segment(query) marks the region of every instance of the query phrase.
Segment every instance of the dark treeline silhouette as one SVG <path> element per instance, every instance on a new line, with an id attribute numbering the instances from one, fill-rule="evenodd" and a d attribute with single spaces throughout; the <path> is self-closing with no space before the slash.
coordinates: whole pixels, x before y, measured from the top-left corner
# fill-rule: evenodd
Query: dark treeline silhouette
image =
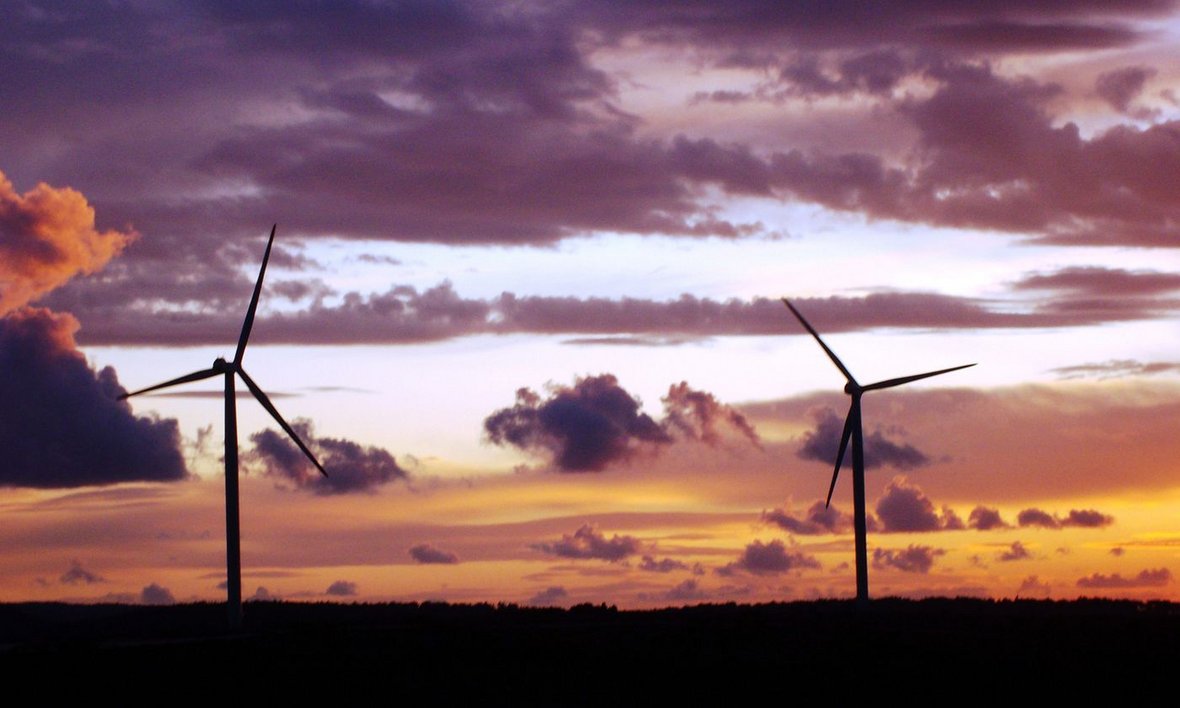
<path id="1" fill-rule="evenodd" d="M 854 602 L 836 600 L 755 605 L 708 605 L 647 611 L 620 611 L 604 605 L 579 605 L 568 609 L 519 607 L 515 605 L 355 604 L 252 602 L 246 604 L 244 634 L 221 631 L 224 604 L 207 603 L 159 607 L 110 605 L 0 604 L 0 663 L 9 674 L 32 680 L 70 667 L 118 681 L 125 691 L 147 690 L 138 681 L 200 676 L 200 690 L 258 688 L 271 696 L 320 689 L 392 686 L 421 705 L 478 697 L 489 703 L 596 704 L 638 695 L 683 696 L 698 700 L 765 687 L 770 690 L 824 692 L 839 706 L 847 696 L 958 686 L 982 695 L 1013 690 L 1014 682 L 1068 693 L 1102 680 L 1161 681 L 1170 674 L 1180 636 L 1180 606 L 1166 602 L 931 599 L 918 601 L 883 599 L 858 608 Z"/>

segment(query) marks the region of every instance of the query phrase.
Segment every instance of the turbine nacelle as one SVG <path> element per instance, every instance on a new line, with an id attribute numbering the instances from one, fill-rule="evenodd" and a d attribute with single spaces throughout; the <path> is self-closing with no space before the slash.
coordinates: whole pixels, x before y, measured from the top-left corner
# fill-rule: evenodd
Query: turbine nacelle
<path id="1" fill-rule="evenodd" d="M 221 374 L 232 372 L 234 369 L 227 361 L 224 357 L 219 357 L 214 360 L 211 370 L 218 373 L 223 373 Z"/>

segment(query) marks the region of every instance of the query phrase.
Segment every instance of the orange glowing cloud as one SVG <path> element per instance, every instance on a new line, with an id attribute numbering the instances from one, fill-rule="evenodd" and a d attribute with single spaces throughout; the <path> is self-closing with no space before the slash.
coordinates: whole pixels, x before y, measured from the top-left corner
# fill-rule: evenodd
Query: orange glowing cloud
<path id="1" fill-rule="evenodd" d="M 23 195 L 16 192 L 11 182 L 0 171 L 0 317 L 25 305 L 66 282 L 77 274 L 95 272 L 126 247 L 136 236 L 135 232 L 100 231 L 95 228 L 95 212 L 81 193 L 70 188 L 57 188 L 41 183 Z"/>

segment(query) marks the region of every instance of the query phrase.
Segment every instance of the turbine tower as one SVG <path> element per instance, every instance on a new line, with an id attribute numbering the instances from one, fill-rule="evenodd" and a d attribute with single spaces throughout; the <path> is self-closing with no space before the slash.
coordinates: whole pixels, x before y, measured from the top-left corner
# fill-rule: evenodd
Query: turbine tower
<path id="1" fill-rule="evenodd" d="M 326 477 L 327 472 L 289 424 L 284 419 L 265 394 L 242 367 L 242 361 L 254 321 L 265 272 L 278 224 L 272 227 L 260 270 L 242 328 L 233 361 L 228 363 L 223 357 L 217 357 L 209 369 L 200 370 L 153 386 L 120 395 L 120 400 L 141 394 L 220 375 L 224 376 L 225 443 L 224 449 L 226 496 L 227 602 L 230 629 L 236 631 L 242 627 L 240 542 L 238 473 L 239 475 L 237 436 L 235 385 L 235 375 L 240 376 L 247 388 L 319 471 Z"/>
<path id="2" fill-rule="evenodd" d="M 803 316 L 787 299 L 783 298 L 784 303 L 813 337 L 846 379 L 844 390 L 851 398 L 851 405 L 845 421 L 825 506 L 830 504 L 844 455 L 850 440 L 852 449 L 855 549 L 857 597 L 858 603 L 865 603 L 869 600 L 868 589 L 867 538 L 863 436 L 861 408 L 861 399 L 864 393 L 894 387 L 915 381 L 974 366 L 970 364 L 908 376 L 890 379 L 861 386 L 836 355 L 824 342 L 816 331 Z"/>

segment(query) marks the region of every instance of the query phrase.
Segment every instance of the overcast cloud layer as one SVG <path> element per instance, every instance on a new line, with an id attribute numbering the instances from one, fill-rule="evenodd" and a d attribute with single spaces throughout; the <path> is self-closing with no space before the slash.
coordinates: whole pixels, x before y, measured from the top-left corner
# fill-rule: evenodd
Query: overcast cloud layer
<path id="1" fill-rule="evenodd" d="M 602 232 L 738 239 L 765 236 L 772 227 L 717 212 L 718 199 L 737 197 L 813 205 L 875 219 L 983 230 L 1051 243 L 1175 247 L 1180 201 L 1169 182 L 1180 163 L 1179 123 L 1161 118 L 1160 108 L 1177 102 L 1151 60 L 1158 22 L 1174 9 L 1168 1 L 898 4 L 868 9 L 852 2 L 629 3 L 626 12 L 610 3 L 406 2 L 350 3 L 319 10 L 287 3 L 21 4 L 10 12 L 0 33 L 0 102 L 18 107 L 0 126 L 0 151 L 11 194 L 35 200 L 41 181 L 81 190 L 99 208 L 101 229 L 130 228 L 145 236 L 102 276 L 69 286 L 60 299 L 139 309 L 168 305 L 177 317 L 152 334 L 113 313 L 86 313 L 84 342 L 188 344 L 222 339 L 226 318 L 248 289 L 236 267 L 257 257 L 241 240 L 256 239 L 277 219 L 290 235 L 461 244 L 541 245 Z M 319 318 L 339 316 L 338 341 L 421 341 L 476 331 L 551 331 L 559 309 L 562 332 L 646 333 L 634 315 L 645 307 L 660 311 L 659 330 L 697 335 L 782 331 L 771 303 L 669 303 L 506 300 L 467 304 L 467 318 L 444 324 L 388 303 L 421 297 L 393 288 L 390 293 L 304 309 L 269 329 L 270 342 L 304 338 Z M 846 124 L 842 141 L 752 133 L 733 139 L 706 127 L 669 129 L 627 108 L 627 72 L 607 69 L 645 51 L 677 55 L 700 70 L 738 72 L 746 81 L 684 96 L 689 117 L 765 105 L 791 122 L 803 108 L 828 100 Z M 980 303 L 911 292 L 847 305 L 836 326 L 1052 326 L 1160 315 L 1157 290 L 1117 306 L 1037 307 L 1022 314 Z M 1127 51 L 1126 64 L 1083 69 L 1067 83 L 1007 57 L 1047 57 L 1080 50 Z M 1103 129 L 1081 128 L 1075 116 L 1103 115 Z M 707 313 L 725 306 L 737 311 L 721 325 Z"/>

